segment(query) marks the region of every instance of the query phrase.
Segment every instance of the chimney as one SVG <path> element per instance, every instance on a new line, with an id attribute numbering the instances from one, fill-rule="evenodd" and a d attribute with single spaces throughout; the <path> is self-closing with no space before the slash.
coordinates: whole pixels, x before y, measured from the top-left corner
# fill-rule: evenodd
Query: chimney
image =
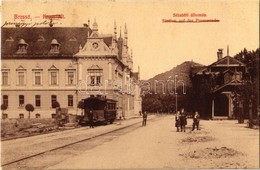
<path id="1" fill-rule="evenodd" d="M 218 49 L 218 50 L 217 54 L 218 60 L 222 59 L 223 55 L 223 49 Z"/>

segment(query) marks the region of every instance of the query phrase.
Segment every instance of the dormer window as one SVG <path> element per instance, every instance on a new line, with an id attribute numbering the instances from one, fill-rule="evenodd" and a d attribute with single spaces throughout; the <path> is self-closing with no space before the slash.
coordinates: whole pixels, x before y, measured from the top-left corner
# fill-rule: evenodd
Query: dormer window
<path id="1" fill-rule="evenodd" d="M 27 49 L 28 45 L 25 41 L 24 39 L 20 39 L 19 43 L 18 44 L 18 49 L 17 53 L 22 54 L 27 53 Z"/>
<path id="2" fill-rule="evenodd" d="M 50 53 L 59 53 L 59 51 L 60 45 L 56 39 L 53 39 L 51 43 L 51 46 Z"/>

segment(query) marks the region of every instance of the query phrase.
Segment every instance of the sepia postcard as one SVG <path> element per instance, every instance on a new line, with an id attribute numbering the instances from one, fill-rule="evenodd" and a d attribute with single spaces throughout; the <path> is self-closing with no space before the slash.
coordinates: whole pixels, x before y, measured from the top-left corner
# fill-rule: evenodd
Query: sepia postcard
<path id="1" fill-rule="evenodd" d="M 259 155 L 259 120 L 260 116 L 259 93 L 259 0 L 254 0 L 81 0 L 1 0 L 1 115 L 1 169 L 159 169 L 258 169 L 260 164 Z"/>

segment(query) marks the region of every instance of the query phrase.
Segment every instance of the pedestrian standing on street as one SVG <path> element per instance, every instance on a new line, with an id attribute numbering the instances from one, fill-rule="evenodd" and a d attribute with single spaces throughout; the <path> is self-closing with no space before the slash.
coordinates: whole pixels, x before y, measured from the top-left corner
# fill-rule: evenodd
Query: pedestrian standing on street
<path id="1" fill-rule="evenodd" d="M 180 122 L 180 113 L 178 110 L 175 117 L 175 127 L 177 128 L 177 132 L 179 132 Z"/>
<path id="2" fill-rule="evenodd" d="M 143 113 L 143 119 L 142 126 L 146 126 L 147 116 L 147 112 L 145 110 Z"/>
<path id="3" fill-rule="evenodd" d="M 200 119 L 199 118 L 200 116 L 197 111 L 196 111 L 193 118 L 193 125 L 192 132 L 195 128 L 195 126 L 198 131 L 199 129 L 199 123 Z"/>
<path id="4" fill-rule="evenodd" d="M 187 119 L 186 115 L 184 111 L 184 109 L 182 109 L 180 115 L 180 119 L 181 133 L 182 131 L 185 132 L 185 127 L 187 124 Z"/>
<path id="5" fill-rule="evenodd" d="M 94 128 L 93 123 L 93 111 L 94 110 L 90 109 L 89 113 L 88 117 L 89 115 L 89 122 L 90 128 Z"/>

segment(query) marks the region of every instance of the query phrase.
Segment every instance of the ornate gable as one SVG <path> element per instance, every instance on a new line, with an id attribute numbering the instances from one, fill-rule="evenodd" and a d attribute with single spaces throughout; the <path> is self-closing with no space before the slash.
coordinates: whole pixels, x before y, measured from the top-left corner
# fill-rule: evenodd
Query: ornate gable
<path id="1" fill-rule="evenodd" d="M 98 56 L 109 55 L 113 55 L 112 51 L 109 48 L 104 42 L 103 39 L 88 39 L 86 43 L 82 49 L 80 49 L 80 51 L 75 55 L 78 56 Z"/>
<path id="2" fill-rule="evenodd" d="M 112 55 L 116 55 L 115 51 L 110 49 L 106 44 L 104 41 L 105 37 L 104 37 L 98 33 L 98 26 L 96 22 L 94 22 L 93 25 L 93 31 L 85 44 L 83 48 L 79 47 L 80 50 L 79 51 L 76 55 L 77 56 L 85 57 L 92 56 L 101 56 Z"/>

